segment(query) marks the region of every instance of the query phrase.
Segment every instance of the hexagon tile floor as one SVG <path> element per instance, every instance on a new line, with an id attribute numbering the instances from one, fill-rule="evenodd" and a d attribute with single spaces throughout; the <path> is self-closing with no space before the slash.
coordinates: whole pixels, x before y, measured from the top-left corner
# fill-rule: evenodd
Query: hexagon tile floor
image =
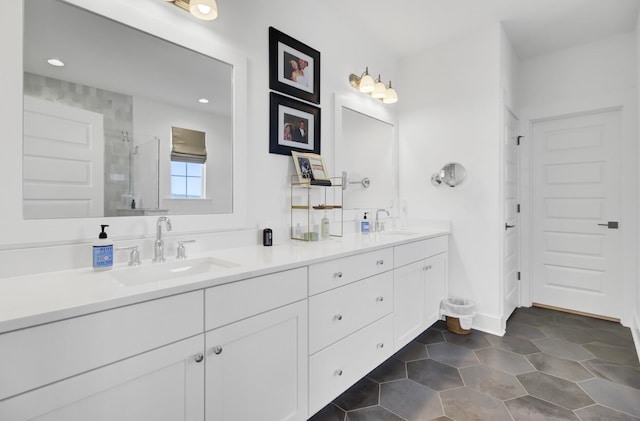
<path id="1" fill-rule="evenodd" d="M 539 308 L 518 308 L 509 319 L 505 336 L 500 337 L 475 331 L 468 335 L 458 335 L 448 332 L 444 322 L 437 322 L 404 348 L 399 351 L 314 416 L 310 421 L 355 421 L 492 420 L 583 420 L 640 420 L 640 367 L 630 330 L 616 323 Z"/>

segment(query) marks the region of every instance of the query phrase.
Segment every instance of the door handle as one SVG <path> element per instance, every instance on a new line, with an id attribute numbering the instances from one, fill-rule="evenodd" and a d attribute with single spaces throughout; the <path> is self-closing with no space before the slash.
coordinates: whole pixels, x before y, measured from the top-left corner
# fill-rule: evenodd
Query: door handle
<path id="1" fill-rule="evenodd" d="M 510 225 L 506 223 L 505 224 L 505 230 L 512 228 L 516 227 L 514 226 L 516 225 Z"/>
<path id="2" fill-rule="evenodd" d="M 608 223 L 604 224 L 598 224 L 598 226 L 605 226 L 609 229 L 618 229 L 619 227 L 619 223 L 616 221 L 609 221 Z"/>

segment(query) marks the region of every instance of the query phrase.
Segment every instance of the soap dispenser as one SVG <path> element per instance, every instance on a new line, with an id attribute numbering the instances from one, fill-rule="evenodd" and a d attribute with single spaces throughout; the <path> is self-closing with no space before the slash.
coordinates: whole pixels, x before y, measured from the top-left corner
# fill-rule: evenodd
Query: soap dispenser
<path id="1" fill-rule="evenodd" d="M 108 238 L 105 228 L 110 225 L 101 225 L 101 231 L 99 234 L 98 239 L 93 245 L 93 267 L 94 271 L 103 271 L 112 269 L 113 265 L 113 243 Z"/>
<path id="2" fill-rule="evenodd" d="M 330 236 L 330 221 L 327 215 L 327 211 L 326 213 L 325 211 L 324 216 L 321 220 L 321 238 L 324 239 L 328 239 Z"/>
<path id="3" fill-rule="evenodd" d="M 363 233 L 369 233 L 370 231 L 370 226 L 369 221 L 367 218 L 367 216 L 369 212 L 364 212 L 364 215 L 363 220 L 360 221 L 360 232 Z"/>

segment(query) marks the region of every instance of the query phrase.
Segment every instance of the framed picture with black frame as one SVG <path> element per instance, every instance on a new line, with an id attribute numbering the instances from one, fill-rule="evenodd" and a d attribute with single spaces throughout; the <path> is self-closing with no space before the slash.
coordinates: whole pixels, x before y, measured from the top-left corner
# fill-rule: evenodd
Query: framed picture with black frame
<path id="1" fill-rule="evenodd" d="M 305 152 L 319 154 L 321 146 L 320 135 L 320 123 L 321 111 L 318 107 L 272 92 L 270 96 L 270 141 L 269 152 L 274 154 L 291 155 L 291 151 Z"/>
<path id="2" fill-rule="evenodd" d="M 320 104 L 320 52 L 285 34 L 270 26 L 269 31 L 269 88 L 316 104 Z"/>

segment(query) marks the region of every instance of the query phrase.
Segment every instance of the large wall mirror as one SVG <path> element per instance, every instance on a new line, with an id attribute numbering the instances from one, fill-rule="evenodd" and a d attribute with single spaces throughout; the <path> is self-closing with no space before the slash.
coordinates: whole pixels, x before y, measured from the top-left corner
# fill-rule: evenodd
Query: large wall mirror
<path id="1" fill-rule="evenodd" d="M 336 141 L 335 158 L 338 173 L 346 172 L 346 188 L 344 192 L 344 205 L 346 209 L 355 210 L 383 208 L 389 210 L 398 207 L 397 125 L 395 117 L 386 106 L 367 97 L 359 98 L 343 97 L 337 96 L 335 100 Z"/>
<path id="2" fill-rule="evenodd" d="M 31 219 L 130 216 L 168 214 L 230 214 L 234 212 L 234 134 L 238 116 L 234 116 L 234 65 L 155 36 L 60 0 L 24 0 L 24 49 L 23 218 Z M 182 159 L 171 154 L 175 127 L 203 134 L 206 154 L 195 159 Z M 63 61 L 62 66 L 48 63 L 49 58 Z"/>

